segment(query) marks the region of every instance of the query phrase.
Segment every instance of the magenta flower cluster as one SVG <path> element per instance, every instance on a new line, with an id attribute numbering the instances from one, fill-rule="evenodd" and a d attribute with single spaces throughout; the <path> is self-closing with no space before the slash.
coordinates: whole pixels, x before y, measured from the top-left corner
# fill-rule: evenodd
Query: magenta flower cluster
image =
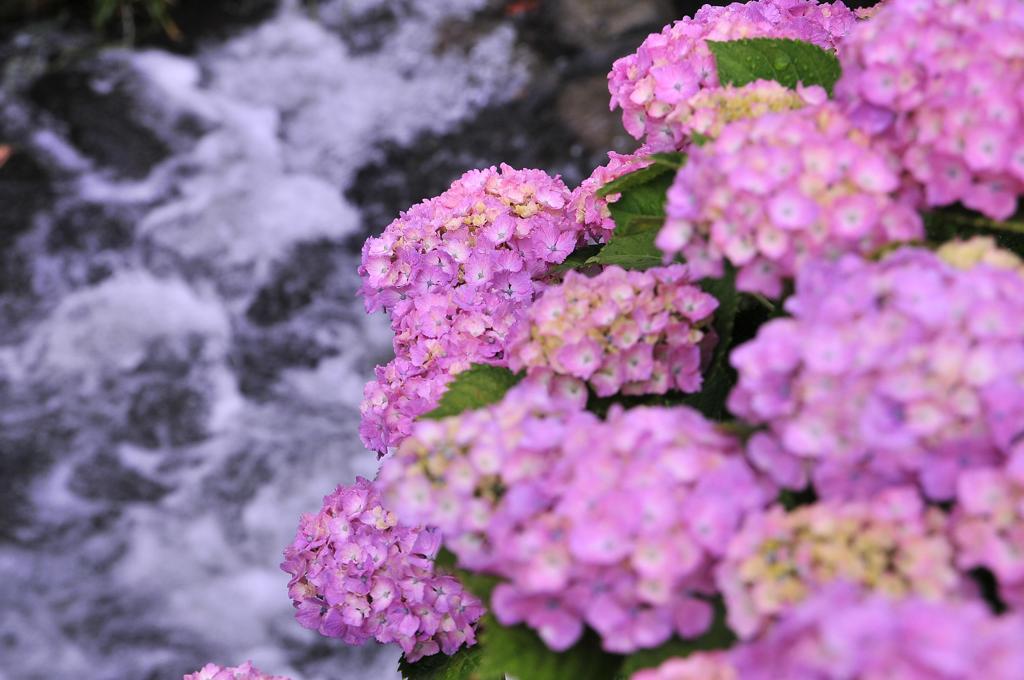
<path id="1" fill-rule="evenodd" d="M 923 188 L 925 204 L 935 207 L 959 202 L 994 219 L 1006 219 L 1014 213 L 1018 195 L 1024 192 L 1024 8 L 1019 0 L 923 0 L 912 2 L 888 2 L 872 19 L 856 27 L 840 50 L 843 72 L 835 92 L 860 124 L 878 134 L 902 156 L 906 169 Z"/>
<path id="2" fill-rule="evenodd" d="M 508 342 L 508 363 L 511 370 L 548 371 L 585 380 L 598 396 L 656 394 L 674 390 L 691 393 L 701 390 L 703 358 L 709 358 L 716 339 L 710 325 L 713 313 L 719 304 L 716 298 L 690 283 L 685 265 L 629 272 L 613 265 L 592 278 L 570 270 L 561 284 L 550 287 L 529 309 Z"/>
<path id="3" fill-rule="evenodd" d="M 1024 616 L 994 616 L 978 601 L 935 601 L 916 597 L 898 599 L 859 590 L 846 584 L 837 584 L 791 609 L 763 637 L 721 653 L 701 653 L 690 657 L 684 665 L 669 660 L 659 668 L 635 674 L 631 680 L 781 680 L 837 680 L 898 678 L 902 680 L 1020 680 L 1024 666 Z M 704 675 L 695 674 L 696 669 L 709 669 Z"/>
<path id="4" fill-rule="evenodd" d="M 291 680 L 285 676 L 280 676 L 265 674 L 253 666 L 251 662 L 246 662 L 238 666 L 232 667 L 223 667 L 213 663 L 206 664 L 203 668 L 193 673 L 184 675 L 183 680 Z"/>
<path id="5" fill-rule="evenodd" d="M 439 526 L 445 542 L 468 568 L 494 573 L 504 578 L 492 596 L 493 613 L 501 624 L 527 623 L 554 650 L 565 650 L 578 640 L 585 624 L 597 631 L 606 650 L 624 653 L 661 644 L 675 634 L 691 638 L 705 631 L 712 621 L 713 566 L 746 515 L 766 506 L 774 490 L 757 476 L 743 459 L 740 442 L 688 407 L 613 409 L 604 423 L 591 413 L 551 404 L 545 390 L 529 383 L 510 392 L 500 405 L 437 423 L 422 423 L 385 464 L 379 477 L 402 520 Z"/>
<path id="6" fill-rule="evenodd" d="M 834 582 L 854 583 L 892 597 L 917 596 L 934 600 L 953 598 L 963 587 L 953 559 L 953 549 L 948 538 L 946 515 L 938 509 L 925 509 L 917 490 L 892 488 L 867 501 L 841 502 L 821 502 L 788 512 L 777 506 L 749 518 L 732 542 L 716 573 L 716 581 L 725 600 L 730 628 L 744 640 L 763 632 L 776 617 Z"/>
<path id="7" fill-rule="evenodd" d="M 962 569 L 987 568 L 997 579 L 1001 600 L 1012 609 L 1024 611 L 1024 441 L 1022 441 L 1004 466 L 999 468 L 989 467 L 966 471 L 958 478 L 957 493 L 957 506 L 953 516 L 953 532 L 959 565 Z"/>
<path id="8" fill-rule="evenodd" d="M 781 295 L 783 280 L 792 277 L 802 262 L 815 257 L 833 258 L 845 252 L 867 253 L 887 244 L 923 237 L 922 219 L 907 202 L 896 195 L 901 186 L 899 159 L 858 130 L 833 103 L 739 121 L 725 127 L 715 141 L 692 151 L 668 193 L 665 223 L 655 243 L 668 257 L 681 252 L 695 276 L 721 276 L 724 260 L 738 268 L 737 288 L 774 297 Z"/>
<path id="9" fill-rule="evenodd" d="M 715 61 L 706 41 L 723 41 L 759 37 L 800 39 L 832 50 L 856 23 L 856 15 L 841 2 L 821 5 L 813 0 L 756 0 L 745 4 L 733 3 L 725 7 L 705 6 L 691 18 L 685 18 L 668 26 L 660 33 L 650 35 L 636 52 L 616 61 L 608 77 L 612 108 L 621 107 L 623 124 L 627 132 L 637 139 L 643 139 L 655 149 L 680 148 L 689 141 L 688 119 L 690 98 L 702 91 L 720 86 Z"/>
<path id="10" fill-rule="evenodd" d="M 797 279 L 797 293 L 785 303 L 792 317 L 764 324 L 753 341 L 735 349 L 730 357 L 740 376 L 728 403 L 732 413 L 767 429 L 749 441 L 750 456 L 787 488 L 803 487 L 809 473 L 819 494 L 828 498 L 867 497 L 885 487 L 901 483 L 918 484 L 929 499 L 952 499 L 961 471 L 1000 463 L 1024 430 L 1024 279 L 1018 271 L 983 263 L 960 270 L 930 251 L 904 248 L 875 263 L 852 256 L 807 267 Z"/>
<path id="11" fill-rule="evenodd" d="M 384 310 L 390 315 L 396 357 L 391 364 L 377 369 L 377 380 L 366 387 L 362 409 L 361 437 L 368 447 L 383 452 L 407 435 L 413 418 L 431 409 L 451 378 L 474 363 L 503 363 L 505 338 L 510 328 L 541 287 L 550 265 L 560 263 L 582 240 L 583 229 L 565 210 L 571 194 L 561 181 L 537 170 L 517 170 L 505 166 L 467 172 L 443 194 L 414 206 L 389 225 L 380 237 L 370 237 L 364 245 L 360 270 L 367 311 Z"/>
<path id="12" fill-rule="evenodd" d="M 474 624 L 485 611 L 480 601 L 468 592 L 450 575 L 435 573 L 433 561 L 440 546 L 440 535 L 435 531 L 398 526 L 395 515 L 381 504 L 379 493 L 369 481 L 360 477 L 352 487 L 340 487 L 326 498 L 319 514 L 303 516 L 294 542 L 286 550 L 282 569 L 291 575 L 289 590 L 299 623 L 326 636 L 338 638 L 348 644 L 359 645 L 371 639 L 384 643 L 398 643 L 409 662 L 441 651 L 448 655 L 475 642 Z"/>

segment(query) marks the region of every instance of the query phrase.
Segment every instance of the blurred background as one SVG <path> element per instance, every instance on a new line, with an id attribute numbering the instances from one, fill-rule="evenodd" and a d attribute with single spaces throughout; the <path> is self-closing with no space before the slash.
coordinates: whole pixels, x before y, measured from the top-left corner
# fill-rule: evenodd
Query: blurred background
<path id="1" fill-rule="evenodd" d="M 389 360 L 390 335 L 384 318 L 366 316 L 356 295 L 359 246 L 412 203 L 441 192 L 466 169 L 504 162 L 560 174 L 572 188 L 613 150 L 635 148 L 608 107 L 605 76 L 613 60 L 634 50 L 646 35 L 704 3 L 673 0 L 176 0 L 0 0 L 0 660 L 2 680 L 175 679 L 211 660 L 227 665 L 250 659 L 265 670 L 307 680 L 395 678 L 397 652 L 377 647 L 351 649 L 296 625 L 278 562 L 302 512 L 313 512 L 334 485 L 374 474 L 377 459 L 358 442 L 358 404 L 374 364 Z"/>

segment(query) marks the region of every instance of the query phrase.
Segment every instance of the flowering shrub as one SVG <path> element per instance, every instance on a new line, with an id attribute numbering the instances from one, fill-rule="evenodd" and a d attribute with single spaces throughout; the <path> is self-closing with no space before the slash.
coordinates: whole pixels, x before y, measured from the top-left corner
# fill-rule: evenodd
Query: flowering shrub
<path id="1" fill-rule="evenodd" d="M 809 42 L 824 48 L 834 49 L 856 21 L 855 14 L 841 2 L 819 4 L 813 0 L 756 0 L 745 4 L 733 3 L 725 7 L 705 6 L 692 18 L 685 18 L 648 37 L 636 52 L 615 62 L 609 75 L 612 108 L 622 107 L 625 130 L 637 139 L 644 139 L 655 148 L 680 147 L 693 136 L 689 132 L 691 109 L 690 98 L 706 89 L 716 88 L 720 85 L 715 59 L 707 43 L 757 37 L 792 38 Z"/>
<path id="2" fill-rule="evenodd" d="M 1024 191 L 1024 119 L 1020 116 L 1024 84 L 1024 9 L 1018 0 L 924 0 L 920 2 L 897 2 L 851 32 L 841 51 L 843 74 L 836 92 L 858 121 L 877 133 L 903 157 L 906 171 L 923 186 L 925 203 L 934 206 L 959 202 L 992 218 L 1007 219 L 1014 213 L 1019 195 Z"/>
<path id="3" fill-rule="evenodd" d="M 786 303 L 793 317 L 772 321 L 761 328 L 755 340 L 736 349 L 731 356 L 740 378 L 728 404 L 735 414 L 768 428 L 750 441 L 752 458 L 764 460 L 766 471 L 784 473 L 777 481 L 794 488 L 802 485 L 805 477 L 794 468 L 808 469 L 819 494 L 828 497 L 869 496 L 892 484 L 918 483 L 927 497 L 941 501 L 953 497 L 959 471 L 999 463 L 1024 430 L 1024 279 L 1018 271 L 981 263 L 969 269 L 957 269 L 928 251 L 904 248 L 875 263 L 851 256 L 832 263 L 815 263 L 798 276 L 796 294 Z M 774 465 L 781 457 L 789 462 Z"/>
<path id="4" fill-rule="evenodd" d="M 440 196 L 417 204 L 386 228 L 381 236 L 367 239 L 360 268 L 367 311 L 385 310 L 391 318 L 396 358 L 389 366 L 377 369 L 377 380 L 366 387 L 361 434 L 366 446 L 383 452 L 407 435 L 413 419 L 432 408 L 452 377 L 476 362 L 503 363 L 504 340 L 510 328 L 539 290 L 550 265 L 562 262 L 582 240 L 583 227 L 565 213 L 570 193 L 561 181 L 536 170 L 516 170 L 505 166 L 468 172 Z"/>
<path id="5" fill-rule="evenodd" d="M 294 542 L 286 551 L 282 568 L 292 576 L 288 586 L 299 623 L 330 637 L 337 637 L 349 644 L 360 644 L 372 638 L 382 643 L 397 642 L 410 661 L 441 651 L 451 656 L 462 644 L 474 644 L 473 624 L 484 613 L 480 602 L 449 575 L 433 573 L 433 560 L 441 539 L 435 531 L 398 526 L 394 514 L 381 505 L 378 493 L 368 480 L 360 478 L 353 487 L 340 487 L 324 499 L 324 506 L 317 515 L 304 515 Z"/>
<path id="6" fill-rule="evenodd" d="M 792 277 L 801 263 L 811 258 L 832 258 L 844 252 L 870 252 L 886 244 L 923 237 L 922 219 L 896 193 L 900 187 L 899 158 L 874 143 L 831 103 L 817 106 L 745 120 L 726 127 L 714 143 L 693 151 L 668 192 L 666 221 L 655 242 L 667 254 L 681 253 L 697 276 L 721 276 L 724 260 L 738 268 L 737 288 L 774 297 L 781 295 L 783 279 Z"/>
<path id="7" fill-rule="evenodd" d="M 636 53 L 616 62 L 608 81 L 630 134 L 647 142 L 632 154 L 614 154 L 574 191 L 540 171 L 495 168 L 468 172 L 443 194 L 412 208 L 365 245 L 360 270 L 368 310 L 384 309 L 392 321 L 395 357 L 366 388 L 361 432 L 367 445 L 385 454 L 376 480 L 337 489 L 318 514 L 305 516 L 283 563 L 300 624 L 347 643 L 395 642 L 404 652 L 399 671 L 409 680 L 625 680 L 974 680 L 1024 680 L 1024 261 L 1024 220 L 1011 219 L 1023 190 L 1019 159 L 1024 111 L 1024 5 L 1017 0 L 891 0 L 868 13 L 808 0 L 759 0 L 700 11 L 648 38 Z"/>
<path id="8" fill-rule="evenodd" d="M 742 638 L 749 638 L 764 629 L 766 620 L 783 612 L 831 582 L 840 581 L 856 583 L 896 598 L 914 595 L 936 600 L 956 594 L 960 582 L 954 565 L 943 512 L 924 509 L 915 489 L 893 489 L 883 492 L 869 502 L 835 503 L 822 502 L 787 512 L 779 506 L 750 518 L 729 546 L 729 550 L 717 573 L 717 582 L 725 598 L 730 626 Z"/>
<path id="9" fill-rule="evenodd" d="M 561 285 L 550 287 L 528 311 L 509 343 L 508 362 L 511 369 L 547 370 L 585 380 L 599 397 L 620 393 L 630 395 L 650 393 L 663 394 L 671 389 L 688 392 L 699 392 L 702 381 L 702 348 L 707 356 L 716 338 L 705 331 L 719 303 L 714 297 L 689 284 L 686 266 L 676 265 L 642 272 L 628 272 L 618 267 L 610 267 L 592 278 L 570 271 Z"/>
<path id="10" fill-rule="evenodd" d="M 765 680 L 844 680 L 850 678 L 898 678 L 912 680 L 995 678 L 1019 678 L 1024 667 L 1024 617 L 995 617 L 977 602 L 944 602 L 913 598 L 898 601 L 879 595 L 869 595 L 852 588 L 840 586 L 831 588 L 791 610 L 765 636 L 752 643 L 739 645 L 727 654 L 699 654 L 683 665 L 671 660 L 656 671 L 635 674 L 632 680 L 694 680 L 706 678 Z M 708 668 L 708 675 L 694 675 L 697 669 Z"/>
<path id="11" fill-rule="evenodd" d="M 1019 446 L 1003 468 L 980 468 L 964 472 L 958 480 L 957 495 L 958 504 L 953 521 L 953 533 L 960 566 L 966 569 L 985 567 L 995 575 L 1003 602 L 1016 610 L 1024 610 L 1024 501 L 1024 446 Z"/>
<path id="12" fill-rule="evenodd" d="M 675 633 L 691 638 L 711 625 L 712 609 L 703 596 L 712 596 L 709 567 L 722 552 L 744 516 L 768 504 L 770 487 L 757 478 L 744 459 L 740 443 L 695 412 L 684 407 L 615 409 L 603 423 L 592 414 L 550 399 L 544 386 L 528 383 L 514 389 L 500 405 L 443 421 L 421 423 L 382 469 L 380 480 L 403 521 L 435 525 L 463 565 L 502 576 L 491 603 L 498 621 L 508 624 L 526 621 L 552 649 L 566 649 L 579 639 L 585 622 L 600 634 L 605 649 L 621 653 L 658 645 Z"/>

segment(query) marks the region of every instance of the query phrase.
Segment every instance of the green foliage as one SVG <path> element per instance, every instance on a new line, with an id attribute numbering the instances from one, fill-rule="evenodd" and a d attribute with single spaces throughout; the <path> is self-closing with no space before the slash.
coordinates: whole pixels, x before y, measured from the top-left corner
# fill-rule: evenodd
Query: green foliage
<path id="1" fill-rule="evenodd" d="M 483 407 L 500 401 L 508 390 L 520 381 L 523 376 L 512 372 L 504 368 L 483 364 L 473 364 L 469 369 L 458 374 L 442 396 L 438 407 L 420 417 L 427 419 L 440 419 Z"/>
<path id="2" fill-rule="evenodd" d="M 655 162 L 647 167 L 622 176 L 604 186 L 597 192 L 600 197 L 616 193 L 620 194 L 619 200 L 608 205 L 616 227 L 609 242 L 595 255 L 586 260 L 584 264 L 617 265 L 627 269 L 641 270 L 661 265 L 664 257 L 654 244 L 655 239 L 665 220 L 666 194 L 674 179 L 675 172 L 685 161 L 685 156 L 677 153 L 660 153 L 653 156 Z"/>
<path id="3" fill-rule="evenodd" d="M 979 235 L 992 236 L 1000 247 L 1011 251 L 1024 258 L 1024 213 L 1020 213 L 1009 220 L 1003 221 L 995 221 L 957 206 L 934 210 L 924 215 L 927 239 L 934 243 L 941 243 L 957 238 L 968 238 Z"/>
<path id="4" fill-rule="evenodd" d="M 441 653 L 422 658 L 414 663 L 407 662 L 404 656 L 400 659 L 398 669 L 402 677 L 407 680 L 475 680 L 481 677 L 477 671 L 482 657 L 482 648 L 479 644 L 472 647 L 459 649 L 455 654 L 449 657 Z"/>
<path id="5" fill-rule="evenodd" d="M 625 269 L 642 270 L 663 265 L 663 256 L 654 244 L 660 226 L 646 229 L 632 234 L 616 234 L 602 249 L 599 253 L 588 260 L 587 264 L 617 265 Z"/>
<path id="6" fill-rule="evenodd" d="M 583 268 L 588 266 L 588 262 L 591 258 L 599 253 L 603 246 L 599 244 L 579 247 L 574 251 L 561 263 L 549 269 L 551 274 L 558 274 L 570 270 Z"/>
<path id="7" fill-rule="evenodd" d="M 680 402 L 698 410 L 711 419 L 721 419 L 725 413 L 725 404 L 732 386 L 735 384 L 735 373 L 728 361 L 728 355 L 731 348 L 740 297 L 735 286 L 735 270 L 729 269 L 723 277 L 718 279 L 704 279 L 700 284 L 704 291 L 718 298 L 719 306 L 715 312 L 714 327 L 718 340 L 711 362 L 706 372 L 701 392 L 684 397 Z"/>
<path id="8" fill-rule="evenodd" d="M 170 13 L 176 0 L 6 0 L 0 0 L 0 19 L 13 20 L 64 14 L 89 18 L 96 29 L 103 32 L 114 26 L 126 42 L 133 43 L 137 31 L 148 30 L 160 30 L 171 40 L 177 40 L 182 36 Z"/>
<path id="9" fill-rule="evenodd" d="M 480 680 L 503 680 L 507 675 L 522 680 L 566 680 L 570 679 L 611 680 L 616 677 L 622 661 L 622 657 L 610 654 L 601 649 L 598 636 L 589 630 L 574 647 L 562 652 L 553 652 L 531 629 L 520 625 L 509 627 L 500 626 L 490 615 L 483 620 L 480 639 L 481 660 L 477 670 Z"/>
<path id="10" fill-rule="evenodd" d="M 795 88 L 798 84 L 823 86 L 830 94 L 841 73 L 840 64 L 834 54 L 809 43 L 797 40 L 770 38 L 752 38 L 725 42 L 707 41 L 708 45 L 715 57 L 720 83 L 740 86 L 761 79 L 776 81 L 789 88 Z"/>

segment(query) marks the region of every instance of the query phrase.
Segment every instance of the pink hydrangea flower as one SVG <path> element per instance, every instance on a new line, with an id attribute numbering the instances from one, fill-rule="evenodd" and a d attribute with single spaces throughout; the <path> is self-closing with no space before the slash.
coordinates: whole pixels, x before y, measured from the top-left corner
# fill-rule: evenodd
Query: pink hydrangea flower
<path id="1" fill-rule="evenodd" d="M 621 193 L 610 194 L 601 198 L 596 194 L 603 186 L 622 176 L 649 166 L 652 162 L 649 158 L 650 150 L 644 147 L 631 154 L 621 154 L 609 151 L 609 163 L 599 167 L 573 191 L 569 203 L 569 212 L 595 242 L 604 243 L 610 239 L 615 226 L 608 205 L 620 201 Z"/>
<path id="2" fill-rule="evenodd" d="M 1024 610 L 1024 444 L 1018 444 L 1016 452 L 1002 468 L 981 468 L 964 472 L 957 481 L 957 505 L 954 512 L 953 531 L 959 565 L 965 569 L 987 567 L 997 578 L 1000 596 L 1011 609 Z"/>
<path id="3" fill-rule="evenodd" d="M 459 557 L 460 564 L 474 570 L 493 570 L 499 562 L 487 534 L 502 487 L 537 477 L 560 456 L 561 439 L 566 435 L 569 422 L 590 424 L 597 421 L 596 416 L 582 411 L 587 395 L 583 383 L 573 378 L 560 378 L 547 374 L 525 380 L 511 390 L 499 404 L 441 420 L 425 420 L 416 422 L 411 433 L 383 463 L 377 480 L 385 499 L 404 524 L 436 526 L 444 536 L 446 545 Z M 513 505 L 518 499 L 527 500 L 528 492 L 517 492 L 505 503 Z"/>
<path id="4" fill-rule="evenodd" d="M 733 3 L 724 7 L 706 5 L 691 18 L 687 17 L 668 26 L 660 33 L 650 35 L 636 52 L 616 61 L 608 77 L 612 109 L 622 107 L 624 128 L 635 138 L 643 139 L 655 149 L 678 147 L 688 139 L 686 128 L 689 100 L 700 91 L 719 87 L 715 61 L 706 41 L 722 41 L 760 37 L 801 39 L 827 49 L 834 49 L 856 21 L 854 14 L 841 2 L 819 4 L 813 0 L 756 0 L 745 4 Z"/>
<path id="5" fill-rule="evenodd" d="M 382 452 L 398 443 L 408 430 L 411 420 L 436 406 L 437 400 L 454 375 L 476 362 L 503 365 L 506 334 L 538 292 L 550 266 L 562 262 L 583 238 L 584 228 L 566 210 L 571 194 L 561 181 L 538 170 L 516 170 L 505 166 L 467 172 L 442 195 L 415 205 L 387 227 L 381 236 L 369 238 L 364 245 L 360 272 L 367 311 L 385 310 L 392 320 L 396 360 L 377 371 L 377 379 L 365 388 L 361 434 L 366 446 Z"/>
<path id="6" fill-rule="evenodd" d="M 629 680 L 740 680 L 735 667 L 726 654 L 717 652 L 697 652 L 685 658 L 672 658 L 655 668 L 643 670 L 633 674 Z"/>
<path id="7" fill-rule="evenodd" d="M 1024 192 L 1024 8 L 1019 0 L 890 0 L 870 19 L 851 32 L 841 51 L 843 74 L 836 87 L 836 97 L 848 107 L 856 121 L 881 136 L 900 153 L 907 171 L 922 185 L 926 205 L 939 206 L 959 202 L 994 219 L 1006 219 L 1014 213 L 1019 195 Z"/>
<path id="8" fill-rule="evenodd" d="M 758 640 L 739 645 L 726 653 L 742 680 L 834 680 L 898 678 L 902 680 L 1020 680 L 1024 665 L 1024 616 L 993 616 L 981 601 L 947 601 L 918 598 L 897 599 L 861 591 L 844 584 L 838 584 L 792 608 Z"/>
<path id="9" fill-rule="evenodd" d="M 783 279 L 792 277 L 802 262 L 812 257 L 834 257 L 847 252 L 869 253 L 884 245 L 924 237 L 921 218 L 897 193 L 900 188 L 899 159 L 859 130 L 832 103 L 735 122 L 725 127 L 715 141 L 692 151 L 667 195 L 666 222 L 655 243 L 668 257 L 681 252 L 695 276 L 720 276 L 725 260 L 738 268 L 738 288 L 775 297 L 781 294 Z"/>
<path id="10" fill-rule="evenodd" d="M 587 382 L 599 397 L 617 394 L 662 394 L 672 389 L 690 393 L 699 391 L 702 383 L 702 355 L 708 358 L 717 338 L 710 326 L 718 301 L 689 282 L 686 266 L 677 265 L 643 271 L 627 271 L 612 265 L 593 278 L 569 271 L 561 284 L 550 287 L 531 307 L 509 340 L 507 353 L 509 365 L 513 370 L 544 371 L 573 376 Z"/>
<path id="11" fill-rule="evenodd" d="M 930 500 L 952 499 L 958 476 L 963 470 L 1000 464 L 1024 430 L 1024 279 L 1017 270 L 981 262 L 968 269 L 955 268 L 930 251 L 905 247 L 874 263 L 850 255 L 835 263 L 817 262 L 804 268 L 786 308 L 793 316 L 763 325 L 754 340 L 735 349 L 730 358 L 740 377 L 729 399 L 730 411 L 749 422 L 767 427 L 748 442 L 749 457 L 782 485 L 800 489 L 810 477 L 819 495 L 826 498 L 867 497 L 890 485 L 917 484 Z"/>
<path id="12" fill-rule="evenodd" d="M 744 640 L 764 631 L 773 619 L 828 584 L 838 581 L 852 582 L 893 597 L 918 596 L 934 600 L 952 597 L 963 588 L 953 561 L 953 549 L 946 535 L 946 515 L 937 509 L 926 510 L 915 488 L 890 489 L 865 502 L 822 502 L 787 513 L 780 506 L 748 518 L 741 531 L 733 538 L 725 558 L 716 571 L 716 580 L 725 598 L 730 628 Z"/>
<path id="13" fill-rule="evenodd" d="M 659 645 L 673 635 L 695 637 L 711 624 L 712 567 L 747 514 L 766 506 L 775 492 L 748 467 L 738 441 L 689 408 L 613 409 L 605 422 L 576 405 L 552 404 L 547 388 L 539 389 L 528 379 L 497 405 L 441 422 L 419 423 L 394 457 L 386 460 L 379 479 L 403 520 L 439 526 L 447 545 L 467 568 L 494 573 L 504 580 L 494 591 L 491 608 L 502 625 L 522 623 L 534 628 L 551 649 L 564 651 L 578 640 L 586 624 L 598 632 L 606 650 L 622 653 Z"/>
<path id="14" fill-rule="evenodd" d="M 294 542 L 286 549 L 282 569 L 290 574 L 289 591 L 300 624 L 355 646 L 372 639 L 382 643 L 398 643 L 408 662 L 440 652 L 450 655 L 475 642 L 474 624 L 484 612 L 483 605 L 451 576 L 434 572 L 433 560 L 440 545 L 440 535 L 434 530 L 399 526 L 394 514 L 382 505 L 376 488 L 367 480 L 359 477 L 353 486 L 341 487 L 326 497 L 320 513 L 303 516 Z"/>
<path id="15" fill-rule="evenodd" d="M 213 663 L 209 663 L 199 670 L 193 673 L 184 675 L 182 680 L 291 680 L 285 676 L 268 675 L 262 672 L 248 661 L 236 667 L 223 667 Z"/>

